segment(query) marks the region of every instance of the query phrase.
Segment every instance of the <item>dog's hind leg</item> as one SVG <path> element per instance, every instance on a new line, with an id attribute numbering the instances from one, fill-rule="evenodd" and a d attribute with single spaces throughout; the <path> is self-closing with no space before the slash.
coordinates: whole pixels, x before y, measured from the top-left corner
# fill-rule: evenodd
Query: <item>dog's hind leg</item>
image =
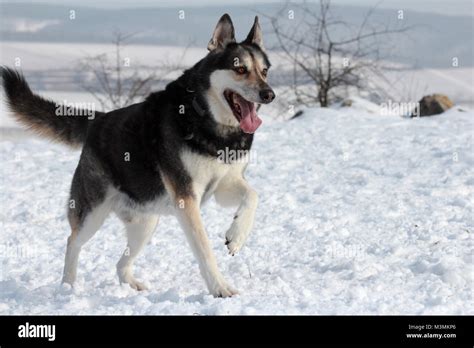
<path id="1" fill-rule="evenodd" d="M 112 204 L 112 200 L 107 194 L 107 185 L 94 171 L 92 167 L 82 164 L 82 160 L 77 168 L 72 181 L 71 192 L 68 209 L 68 217 L 71 228 L 71 234 L 67 242 L 67 246 L 63 276 L 62 282 L 73 285 L 76 278 L 79 255 L 82 247 L 97 231 L 101 226 L 111 210 Z"/>
<path id="2" fill-rule="evenodd" d="M 103 202 L 95 207 L 82 217 L 76 215 L 73 209 L 69 209 L 69 214 L 68 214 L 72 232 L 67 242 L 67 247 L 63 277 L 63 283 L 67 283 L 71 285 L 75 282 L 79 255 L 82 247 L 99 229 L 110 212 L 110 202 Z"/>
<path id="3" fill-rule="evenodd" d="M 132 269 L 134 260 L 145 245 L 150 239 L 155 229 L 159 219 L 157 215 L 136 215 L 134 216 L 122 213 L 118 215 L 125 224 L 128 242 L 125 250 L 117 265 L 117 272 L 120 283 L 126 283 L 130 285 L 130 287 L 139 291 L 146 290 L 146 286 L 145 286 L 134 278 Z"/>

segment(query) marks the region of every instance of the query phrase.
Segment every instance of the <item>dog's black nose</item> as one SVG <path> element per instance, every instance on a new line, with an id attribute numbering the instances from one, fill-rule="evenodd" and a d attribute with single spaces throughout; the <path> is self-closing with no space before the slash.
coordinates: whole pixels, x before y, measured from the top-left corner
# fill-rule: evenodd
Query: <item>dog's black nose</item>
<path id="1" fill-rule="evenodd" d="M 264 89 L 259 92 L 259 95 L 263 103 L 269 103 L 273 101 L 275 97 L 275 94 L 272 89 Z"/>

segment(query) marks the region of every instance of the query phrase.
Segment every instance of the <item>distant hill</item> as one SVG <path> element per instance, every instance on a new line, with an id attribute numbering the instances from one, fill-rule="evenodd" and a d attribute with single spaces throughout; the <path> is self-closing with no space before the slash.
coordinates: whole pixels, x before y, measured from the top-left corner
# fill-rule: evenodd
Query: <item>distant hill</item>
<path id="1" fill-rule="evenodd" d="M 179 8 L 165 8 L 105 9 L 85 7 L 39 4 L 11 3 L 1 3 L 0 40 L 6 41 L 109 43 L 114 29 L 126 33 L 137 33 L 132 43 L 182 46 L 190 44 L 201 47 L 206 45 L 218 17 L 225 12 L 230 13 L 235 23 L 238 37 L 244 38 L 257 11 L 261 13 L 270 14 L 275 13 L 282 5 L 265 3 L 259 5 L 186 7 L 184 21 L 178 18 Z M 411 11 L 405 11 L 405 24 L 417 26 L 408 36 L 400 37 L 400 42 L 393 42 L 394 53 L 390 60 L 420 67 L 439 68 L 448 67 L 453 57 L 458 57 L 461 66 L 472 66 L 474 62 L 472 48 L 472 17 L 449 16 Z M 369 7 L 333 6 L 333 12 L 339 17 L 351 23 L 359 23 Z M 373 17 L 375 21 L 385 23 L 396 21 L 396 10 L 384 9 L 376 9 Z M 273 37 L 268 35 L 264 38 L 271 46 Z M 75 11 L 75 19 L 69 19 L 71 9 Z M 263 19 L 263 31 L 270 29 Z"/>

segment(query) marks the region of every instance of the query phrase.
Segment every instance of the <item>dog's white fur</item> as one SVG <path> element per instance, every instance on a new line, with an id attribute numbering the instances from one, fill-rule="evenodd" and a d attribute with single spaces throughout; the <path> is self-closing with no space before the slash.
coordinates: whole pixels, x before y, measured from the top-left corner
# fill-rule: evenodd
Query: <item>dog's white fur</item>
<path id="1" fill-rule="evenodd" d="M 229 70 L 215 70 L 210 76 L 210 83 L 211 87 L 207 93 L 207 100 L 211 113 L 217 122 L 223 125 L 229 126 L 238 127 L 239 123 L 233 114 L 233 113 L 224 96 L 224 90 L 228 88 L 237 91 L 240 87 L 233 76 L 233 72 Z"/>
<path id="2" fill-rule="evenodd" d="M 227 89 L 231 89 L 239 94 L 248 101 L 256 103 L 260 103 L 260 96 L 258 95 L 257 88 L 249 88 L 248 82 L 244 79 L 240 80 L 236 79 L 235 74 L 232 70 L 225 69 L 227 70 L 215 70 L 210 76 L 210 85 L 211 87 L 207 93 L 207 101 L 212 114 L 217 122 L 224 125 L 237 127 L 239 123 L 236 119 L 231 109 L 224 96 L 224 91 Z M 247 53 L 243 55 L 241 63 L 245 65 L 249 71 L 254 69 L 253 65 L 255 61 L 256 68 L 255 66 L 256 71 L 261 71 L 266 68 L 268 68 L 261 57 L 257 56 L 252 59 Z"/>

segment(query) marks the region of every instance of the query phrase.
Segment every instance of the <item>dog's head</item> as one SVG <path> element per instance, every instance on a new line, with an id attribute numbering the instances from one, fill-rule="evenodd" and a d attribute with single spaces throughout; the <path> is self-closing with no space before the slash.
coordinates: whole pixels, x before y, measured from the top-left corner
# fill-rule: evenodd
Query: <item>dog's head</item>
<path id="1" fill-rule="evenodd" d="M 257 16 L 246 39 L 238 44 L 235 39 L 234 30 L 230 15 L 224 14 L 218 22 L 208 46 L 209 54 L 206 58 L 216 69 L 211 72 L 209 78 L 209 88 L 207 92 L 207 100 L 213 116 L 218 123 L 230 126 L 240 127 L 245 133 L 254 133 L 262 122 L 257 113 L 257 104 L 267 104 L 273 101 L 275 94 L 267 82 L 267 75 L 270 67 L 270 63 L 264 49 L 261 30 Z"/>

